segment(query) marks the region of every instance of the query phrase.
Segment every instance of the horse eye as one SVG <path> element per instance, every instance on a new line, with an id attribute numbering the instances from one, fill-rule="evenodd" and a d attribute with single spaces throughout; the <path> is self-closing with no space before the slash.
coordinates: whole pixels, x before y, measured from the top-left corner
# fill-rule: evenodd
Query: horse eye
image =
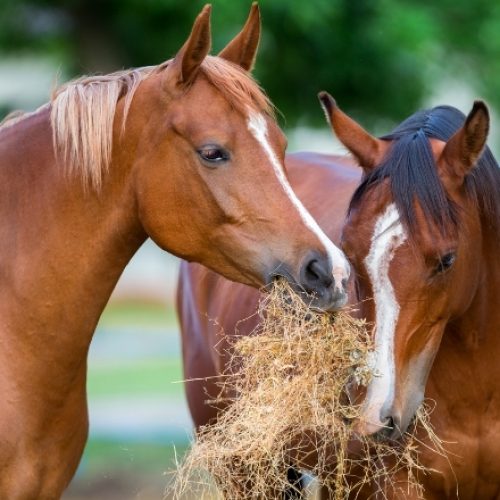
<path id="1" fill-rule="evenodd" d="M 452 266 L 456 259 L 456 257 L 455 253 L 450 252 L 441 257 L 439 263 L 436 268 L 435 273 L 437 274 L 442 273 L 449 269 Z"/>
<path id="2" fill-rule="evenodd" d="M 229 160 L 229 154 L 224 148 L 214 145 L 208 145 L 204 146 L 197 151 L 202 160 L 209 163 L 214 164 L 220 163 Z"/>

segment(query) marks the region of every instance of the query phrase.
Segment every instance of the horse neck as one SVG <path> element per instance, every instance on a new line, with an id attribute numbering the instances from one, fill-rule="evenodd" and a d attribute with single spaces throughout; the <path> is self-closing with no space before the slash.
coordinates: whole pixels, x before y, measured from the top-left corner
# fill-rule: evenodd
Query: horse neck
<path id="1" fill-rule="evenodd" d="M 0 227 L 0 252 L 2 268 L 0 275 L 0 315 L 4 320 L 0 326 L 2 345 L 9 344 L 9 355 L 18 352 L 32 353 L 28 377 L 50 372 L 56 366 L 59 375 L 57 383 L 64 384 L 64 376 L 85 364 L 85 358 L 92 335 L 101 313 L 124 267 L 146 237 L 136 215 L 133 187 L 125 165 L 112 165 L 105 179 L 100 193 L 84 190 L 81 179 L 62 175 L 61 166 L 56 165 L 53 154 L 48 110 L 0 133 L 0 220 L 6 221 Z M 0 363 L 7 357 L 5 350 L 0 349 Z"/>

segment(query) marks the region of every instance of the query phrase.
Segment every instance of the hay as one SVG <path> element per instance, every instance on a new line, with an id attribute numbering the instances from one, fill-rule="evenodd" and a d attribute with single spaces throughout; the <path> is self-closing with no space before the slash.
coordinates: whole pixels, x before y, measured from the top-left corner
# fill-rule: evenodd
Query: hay
<path id="1" fill-rule="evenodd" d="M 353 438 L 351 423 L 358 415 L 360 407 L 350 404 L 344 389 L 350 383 L 366 385 L 372 376 L 370 361 L 373 355 L 365 323 L 345 313 L 329 315 L 313 311 L 283 282 L 278 282 L 262 303 L 259 310 L 262 320 L 256 335 L 241 337 L 234 345 L 228 375 L 221 384 L 220 398 L 214 404 L 230 398 L 231 403 L 215 423 L 201 429 L 191 450 L 178 469 L 175 484 L 175 497 L 180 498 L 194 484 L 207 483 L 207 470 L 223 498 L 231 500 L 281 498 L 290 485 L 285 478 L 290 465 L 309 470 L 329 490 L 333 499 L 344 499 L 367 483 L 378 484 L 381 489 L 395 483 L 397 473 L 405 468 L 408 472 L 408 480 L 404 486 L 421 497 L 423 491 L 416 477 L 425 470 L 418 462 L 416 428 L 424 428 L 437 449 L 441 452 L 440 444 L 430 428 L 425 410 L 421 409 L 401 444 L 391 445 L 369 438 L 359 441 L 361 449 L 354 454 L 348 449 Z"/>

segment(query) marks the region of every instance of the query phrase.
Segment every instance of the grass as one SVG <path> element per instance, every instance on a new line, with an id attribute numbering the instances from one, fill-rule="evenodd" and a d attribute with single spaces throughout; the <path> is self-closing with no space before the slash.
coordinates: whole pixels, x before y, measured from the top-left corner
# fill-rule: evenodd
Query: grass
<path id="1" fill-rule="evenodd" d="M 63 496 L 64 500 L 85 500 L 89 499 L 108 500 L 157 500 L 164 497 L 165 488 L 172 478 L 170 473 L 174 470 L 175 457 L 183 455 L 187 449 L 187 443 L 181 443 L 177 444 L 152 442 L 130 443 L 103 439 L 89 441 L 86 447 L 84 456 L 78 472 L 67 491 Z"/>
<path id="2" fill-rule="evenodd" d="M 182 383 L 171 383 L 183 380 L 182 366 L 180 358 L 168 358 L 128 360 L 118 362 L 98 363 L 93 363 L 89 371 L 87 384 L 89 398 L 115 397 L 120 396 L 134 396 L 183 397 L 184 391 Z"/>
<path id="3" fill-rule="evenodd" d="M 182 457 L 190 444 L 186 442 L 172 443 L 144 442 L 125 443 L 114 440 L 98 439 L 88 441 L 85 451 L 84 459 L 82 463 L 81 472 L 87 475 L 94 475 L 104 471 L 108 474 L 118 471 L 130 471 L 134 473 L 156 473 L 160 474 L 168 470 L 172 470 L 175 463 L 175 456 Z"/>
<path id="4" fill-rule="evenodd" d="M 151 302 L 120 301 L 118 302 L 112 302 L 107 305 L 100 319 L 99 326 L 108 328 L 115 327 L 131 327 L 136 326 L 140 327 L 149 326 L 164 326 L 170 328 L 174 328 L 178 327 L 178 323 L 174 306 L 161 303 Z"/>

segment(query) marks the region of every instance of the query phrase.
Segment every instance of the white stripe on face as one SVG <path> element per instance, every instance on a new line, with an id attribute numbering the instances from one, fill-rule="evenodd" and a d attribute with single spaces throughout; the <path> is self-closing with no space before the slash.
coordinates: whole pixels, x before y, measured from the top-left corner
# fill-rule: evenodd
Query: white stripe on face
<path id="1" fill-rule="evenodd" d="M 362 410 L 363 417 L 367 424 L 377 425 L 385 422 L 380 422 L 380 411 L 384 405 L 391 405 L 394 397 L 395 383 L 394 334 L 399 315 L 400 308 L 395 296 L 393 287 L 389 277 L 389 267 L 396 250 L 407 238 L 396 207 L 392 202 L 376 221 L 372 237 L 370 250 L 364 261 L 371 281 L 374 297 L 376 316 L 374 343 L 375 353 L 374 376 L 368 387 L 366 398 Z"/>
<path id="2" fill-rule="evenodd" d="M 250 111 L 248 122 L 248 129 L 263 148 L 269 159 L 276 175 L 283 189 L 297 210 L 305 226 L 312 231 L 321 242 L 325 248 L 333 267 L 333 273 L 337 286 L 342 287 L 341 283 L 343 279 L 348 279 L 350 271 L 350 267 L 346 258 L 342 251 L 333 244 L 333 243 L 326 235 L 295 194 L 286 178 L 283 166 L 279 161 L 268 140 L 268 134 L 267 123 L 263 115 Z"/>

